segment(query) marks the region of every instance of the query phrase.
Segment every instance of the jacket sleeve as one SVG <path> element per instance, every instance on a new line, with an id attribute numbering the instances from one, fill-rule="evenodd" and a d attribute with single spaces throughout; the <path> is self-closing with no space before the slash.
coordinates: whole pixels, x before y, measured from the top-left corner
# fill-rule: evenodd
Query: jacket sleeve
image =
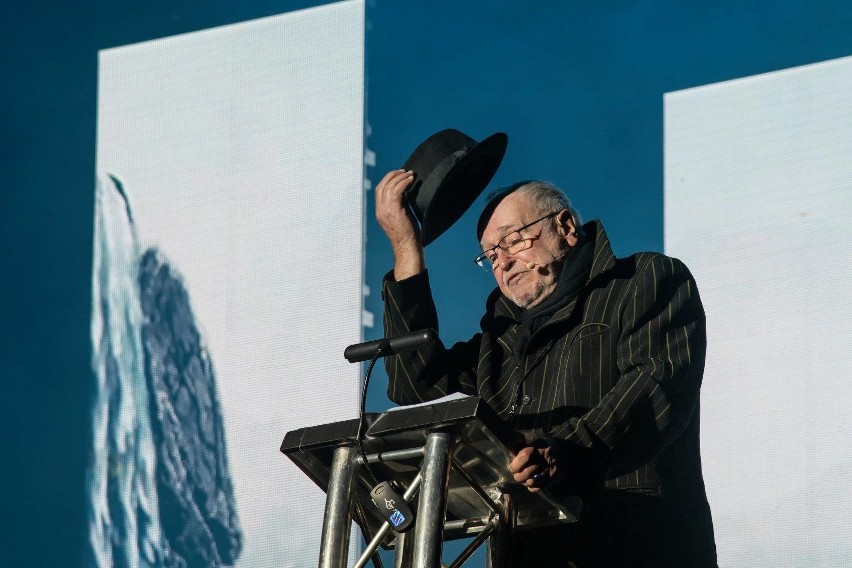
<path id="1" fill-rule="evenodd" d="M 679 260 L 660 255 L 653 255 L 639 268 L 633 287 L 629 289 L 621 313 L 621 328 L 617 338 L 616 354 L 619 377 L 613 388 L 588 412 L 561 425 L 550 433 L 553 438 L 566 441 L 571 446 L 592 449 L 596 455 L 605 456 L 611 474 L 627 472 L 656 455 L 675 440 L 689 423 L 696 409 L 704 366 L 706 343 L 704 312 L 693 277 Z"/>
<path id="2" fill-rule="evenodd" d="M 384 362 L 389 379 L 388 396 L 394 402 L 405 405 L 428 401 L 456 392 L 476 395 L 476 365 L 481 335 L 477 334 L 470 341 L 457 343 L 448 349 L 439 341 L 425 348 L 387 357 Z M 427 271 L 401 281 L 394 281 L 391 272 L 384 277 L 382 294 L 384 302 L 384 333 L 387 338 L 413 331 L 429 328 L 439 331 L 437 314 L 433 300 Z"/>

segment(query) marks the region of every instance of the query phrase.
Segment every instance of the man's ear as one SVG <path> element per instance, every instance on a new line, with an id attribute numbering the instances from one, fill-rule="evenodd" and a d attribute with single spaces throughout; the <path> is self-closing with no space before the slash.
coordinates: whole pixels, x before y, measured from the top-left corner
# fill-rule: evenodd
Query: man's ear
<path id="1" fill-rule="evenodd" d="M 563 209 L 556 217 L 558 234 L 572 247 L 578 243 L 579 239 L 577 233 L 577 229 L 573 217 L 568 209 Z"/>

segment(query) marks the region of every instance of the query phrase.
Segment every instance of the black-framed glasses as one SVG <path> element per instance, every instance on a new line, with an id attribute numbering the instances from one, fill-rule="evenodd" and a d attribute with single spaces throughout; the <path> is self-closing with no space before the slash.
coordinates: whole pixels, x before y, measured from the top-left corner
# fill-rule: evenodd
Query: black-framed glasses
<path id="1" fill-rule="evenodd" d="M 540 235 L 524 237 L 520 232 L 544 220 L 558 215 L 561 211 L 557 211 L 544 216 L 515 230 L 503 236 L 495 246 L 485 250 L 473 260 L 481 268 L 489 272 L 493 271 L 496 265 L 498 256 L 495 249 L 499 248 L 510 254 L 515 254 L 531 247 L 533 242 L 540 237 Z"/>

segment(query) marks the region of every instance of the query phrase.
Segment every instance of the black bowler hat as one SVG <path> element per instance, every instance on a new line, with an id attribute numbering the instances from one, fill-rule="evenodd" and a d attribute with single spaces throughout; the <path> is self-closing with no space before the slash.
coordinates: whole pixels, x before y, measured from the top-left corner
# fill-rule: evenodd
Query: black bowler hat
<path id="1" fill-rule="evenodd" d="M 431 136 L 417 147 L 403 166 L 406 170 L 414 170 L 415 182 L 406 192 L 406 199 L 420 225 L 422 245 L 428 245 L 455 223 L 473 203 L 492 179 L 502 161 L 508 142 L 508 136 L 500 131 L 478 142 L 456 129 L 445 129 Z"/>

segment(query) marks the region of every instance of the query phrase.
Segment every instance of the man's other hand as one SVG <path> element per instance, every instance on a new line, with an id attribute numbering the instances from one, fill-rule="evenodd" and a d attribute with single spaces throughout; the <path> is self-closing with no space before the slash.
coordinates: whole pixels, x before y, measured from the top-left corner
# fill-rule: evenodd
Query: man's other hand
<path id="1" fill-rule="evenodd" d="M 552 440 L 540 439 L 518 451 L 514 456 L 508 467 L 510 473 L 512 473 L 515 481 L 524 485 L 531 492 L 536 492 L 558 481 L 562 475 L 559 448 Z"/>

